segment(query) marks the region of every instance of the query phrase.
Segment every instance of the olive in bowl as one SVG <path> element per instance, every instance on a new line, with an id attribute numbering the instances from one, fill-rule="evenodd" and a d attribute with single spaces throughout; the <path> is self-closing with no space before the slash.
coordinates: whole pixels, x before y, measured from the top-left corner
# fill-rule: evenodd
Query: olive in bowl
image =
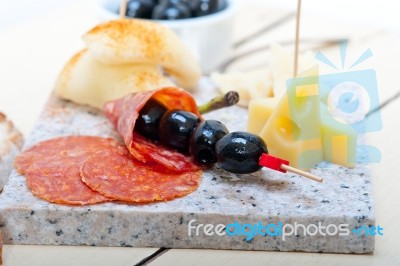
<path id="1" fill-rule="evenodd" d="M 137 19 L 135 18 L 150 20 L 162 24 L 175 32 L 192 50 L 195 56 L 200 61 L 201 69 L 205 72 L 209 72 L 213 71 L 223 63 L 231 54 L 234 33 L 235 17 L 240 7 L 240 1 L 234 0 L 225 0 L 216 5 L 209 2 L 208 4 L 203 1 L 185 0 L 134 0 L 137 1 L 153 1 L 154 4 L 151 15 L 152 17 L 156 6 L 161 5 L 166 1 L 176 1 L 181 4 L 168 4 L 168 6 L 181 7 L 179 13 L 175 7 L 168 11 L 167 19 L 156 19 L 149 17 L 148 11 L 144 12 L 146 17 L 140 17 L 141 12 L 131 12 L 128 7 L 126 18 L 131 19 Z M 120 18 L 119 17 L 120 0 L 96 0 L 97 4 L 96 12 L 101 22 Z M 193 11 L 193 7 L 196 2 L 200 3 L 202 10 Z M 139 10 L 148 10 L 143 3 L 143 9 L 141 5 Z M 162 9 L 157 15 L 158 16 L 163 15 Z M 190 17 L 188 17 L 187 10 L 190 10 Z M 129 13 L 135 15 L 133 18 Z M 201 13 L 205 15 L 198 16 Z"/>

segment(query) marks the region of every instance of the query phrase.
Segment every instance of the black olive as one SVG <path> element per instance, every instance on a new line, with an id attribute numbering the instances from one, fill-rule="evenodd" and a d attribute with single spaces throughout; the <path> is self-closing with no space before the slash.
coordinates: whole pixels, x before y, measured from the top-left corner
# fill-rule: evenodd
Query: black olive
<path id="1" fill-rule="evenodd" d="M 152 19 L 163 20 L 173 20 L 180 19 L 189 18 L 192 16 L 190 8 L 186 2 L 185 1 L 173 0 L 165 0 L 160 2 L 153 10 L 152 15 Z"/>
<path id="2" fill-rule="evenodd" d="M 138 18 L 145 18 L 150 19 L 153 11 L 153 8 L 156 6 L 157 2 L 156 0 L 131 0 L 127 2 L 127 6 L 126 15 L 127 17 Z"/>
<path id="3" fill-rule="evenodd" d="M 212 14 L 221 10 L 225 8 L 226 4 L 226 0 L 192 0 L 190 4 L 191 9 L 194 16 L 197 17 Z"/>
<path id="4" fill-rule="evenodd" d="M 215 145 L 217 141 L 229 133 L 228 129 L 221 122 L 214 120 L 206 120 L 199 124 L 199 125 L 194 131 L 190 139 L 189 148 L 191 156 L 192 155 L 196 162 L 200 163 L 200 164 L 209 166 L 217 162 L 215 151 Z"/>
<path id="5" fill-rule="evenodd" d="M 184 152 L 188 151 L 189 140 L 191 135 L 193 131 L 200 122 L 200 119 L 194 114 L 190 112 L 177 110 L 170 110 L 163 115 L 161 119 L 159 131 L 160 135 L 160 140 L 163 144 L 178 150 Z"/>
<path id="6" fill-rule="evenodd" d="M 156 100 L 151 98 L 140 111 L 138 117 L 136 121 L 134 130 L 143 136 L 150 139 L 157 140 L 159 139 L 159 126 L 161 118 L 167 110 L 167 109 L 163 104 Z"/>
<path id="7" fill-rule="evenodd" d="M 258 136 L 247 132 L 233 132 L 223 137 L 217 142 L 215 151 L 216 153 L 218 165 L 223 169 L 229 172 L 240 174 L 243 174 L 255 172 L 263 168 L 258 164 L 261 153 L 268 153 L 266 145 L 262 139 Z"/>

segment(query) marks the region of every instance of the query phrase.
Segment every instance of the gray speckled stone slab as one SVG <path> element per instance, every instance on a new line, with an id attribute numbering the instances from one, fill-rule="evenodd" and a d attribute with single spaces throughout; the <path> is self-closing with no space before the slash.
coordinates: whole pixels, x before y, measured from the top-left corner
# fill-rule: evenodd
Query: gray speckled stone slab
<path id="1" fill-rule="evenodd" d="M 322 184 L 305 179 L 293 174 L 283 174 L 268 170 L 263 170 L 255 174 L 244 176 L 236 176 L 215 168 L 205 172 L 199 189 L 190 195 L 172 201 L 141 205 L 130 205 L 115 203 L 108 203 L 82 207 L 75 207 L 51 204 L 33 196 L 26 186 L 25 178 L 14 171 L 0 198 L 0 226 L 5 244 L 80 245 L 191 248 L 325 252 L 352 253 L 367 253 L 374 250 L 374 237 L 370 237 L 351 233 L 346 236 L 303 235 L 301 229 L 297 235 L 287 236 L 284 242 L 281 236 L 256 236 L 251 240 L 246 240 L 246 236 L 231 236 L 205 235 L 203 231 L 196 237 L 194 229 L 191 236 L 188 235 L 188 222 L 195 218 L 195 224 L 228 224 L 233 222 L 255 224 L 260 221 L 264 224 L 281 222 L 290 224 L 301 223 L 307 226 L 311 224 L 348 224 L 349 230 L 363 226 L 369 227 L 375 224 L 371 191 L 370 172 L 365 166 L 359 165 L 353 169 L 348 169 L 334 165 L 329 167 L 322 163 L 311 171 L 325 178 Z M 60 100 L 52 96 L 27 143 L 26 147 L 43 140 L 65 135 L 93 135 L 118 137 L 110 123 L 96 110 Z M 244 130 L 246 121 L 246 110 L 236 107 L 210 113 L 206 118 L 214 118 L 226 123 L 230 130 Z M 199 96 L 200 101 L 210 97 L 209 92 Z"/>

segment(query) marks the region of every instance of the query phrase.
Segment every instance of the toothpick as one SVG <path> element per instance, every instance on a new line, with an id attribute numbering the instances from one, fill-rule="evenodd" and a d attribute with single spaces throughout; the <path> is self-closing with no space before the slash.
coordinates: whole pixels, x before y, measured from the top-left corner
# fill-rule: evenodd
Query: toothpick
<path id="1" fill-rule="evenodd" d="M 120 11 L 119 15 L 121 19 L 125 18 L 126 14 L 127 6 L 127 0 L 121 0 L 120 5 Z"/>
<path id="2" fill-rule="evenodd" d="M 302 176 L 318 182 L 323 182 L 323 178 L 320 177 L 293 167 L 289 166 L 289 161 L 288 161 L 284 159 L 272 156 L 266 153 L 263 153 L 260 158 L 259 161 L 259 165 L 265 167 L 270 168 L 270 169 L 284 173 L 288 172 L 287 171 L 295 173 Z"/>
<path id="3" fill-rule="evenodd" d="M 292 76 L 296 77 L 297 76 L 298 68 L 298 61 L 299 43 L 299 36 L 300 24 L 301 6 L 301 0 L 298 0 L 297 10 L 296 19 L 296 29 L 295 44 L 294 63 L 294 75 Z"/>
<path id="4" fill-rule="evenodd" d="M 303 171 L 299 169 L 292 167 L 288 165 L 282 164 L 281 167 L 281 169 L 291 172 L 295 173 L 302 176 L 313 180 L 319 182 L 323 182 L 323 178 L 319 177 L 308 172 Z"/>

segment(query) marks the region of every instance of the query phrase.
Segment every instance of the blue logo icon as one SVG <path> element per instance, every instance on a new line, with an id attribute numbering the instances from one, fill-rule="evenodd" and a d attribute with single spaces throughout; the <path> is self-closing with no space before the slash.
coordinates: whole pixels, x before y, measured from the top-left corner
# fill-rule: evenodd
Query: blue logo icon
<path id="1" fill-rule="evenodd" d="M 339 101 L 339 108 L 343 111 L 347 113 L 354 113 L 358 108 L 360 104 L 359 99 L 356 98 L 355 94 L 351 92 L 347 92 L 340 96 Z"/>
<path id="2" fill-rule="evenodd" d="M 287 93 L 291 119 L 295 123 L 303 119 L 304 112 L 308 112 L 310 116 L 305 127 L 295 134 L 298 140 L 311 141 L 321 140 L 322 148 L 304 152 L 300 156 L 301 168 L 311 168 L 319 158 L 323 156 L 323 160 L 349 166 L 358 163 L 378 163 L 381 159 L 381 153 L 376 147 L 364 144 L 359 144 L 357 135 L 363 137 L 368 133 L 378 131 L 382 129 L 381 113 L 376 109 L 379 105 L 379 99 L 376 72 L 372 69 L 349 71 L 372 56 L 371 49 L 366 50 L 345 72 L 347 42 L 340 43 L 341 69 L 334 64 L 323 54 L 318 52 L 315 59 L 336 70 L 336 73 L 319 75 L 318 70 L 314 71 L 313 76 L 300 76 L 287 81 Z M 315 116 L 319 108 L 319 121 Z M 305 111 L 299 111 L 299 106 Z M 304 93 L 307 88 L 309 92 Z M 303 93 L 299 96 L 301 89 Z M 309 89 L 314 87 L 318 89 Z"/>

